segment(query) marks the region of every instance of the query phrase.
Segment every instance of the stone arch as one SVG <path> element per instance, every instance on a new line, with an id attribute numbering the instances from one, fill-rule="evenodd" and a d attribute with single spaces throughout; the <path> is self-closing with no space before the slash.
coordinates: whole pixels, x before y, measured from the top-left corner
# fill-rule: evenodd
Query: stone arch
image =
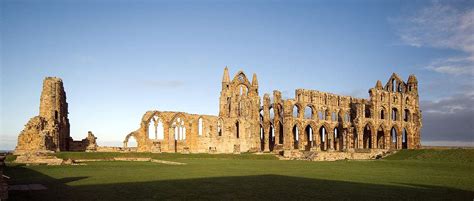
<path id="1" fill-rule="evenodd" d="M 406 122 L 410 122 L 411 118 L 411 113 L 409 109 L 407 108 L 405 108 L 404 111 L 403 116 L 403 120 Z"/>
<path id="2" fill-rule="evenodd" d="M 269 140 L 269 145 L 270 151 L 273 151 L 273 148 L 275 144 L 275 128 L 273 124 L 274 123 L 270 123 L 268 134 L 269 138 L 268 136 Z"/>
<path id="3" fill-rule="evenodd" d="M 247 77 L 243 71 L 238 71 L 234 77 L 232 81 L 232 83 L 236 85 L 237 86 L 241 84 L 245 85 L 249 90 L 251 85 L 251 84 Z"/>
<path id="4" fill-rule="evenodd" d="M 368 122 L 364 127 L 363 131 L 362 140 L 362 147 L 365 149 L 371 149 L 372 147 L 372 137 L 374 134 L 375 130 L 373 124 L 370 122 Z"/>
<path id="5" fill-rule="evenodd" d="M 394 107 L 393 106 L 391 113 L 391 119 L 392 121 L 396 121 L 400 119 L 399 118 L 398 108 Z"/>
<path id="6" fill-rule="evenodd" d="M 376 137 L 376 148 L 380 149 L 384 149 L 386 148 L 385 141 L 385 135 L 386 137 L 385 132 L 386 130 L 383 124 L 380 124 L 377 130 Z"/>
<path id="7" fill-rule="evenodd" d="M 367 118 L 371 118 L 372 117 L 371 112 L 371 110 L 370 105 L 365 105 L 365 110 L 364 115 L 365 113 L 364 117 Z"/>
<path id="8" fill-rule="evenodd" d="M 186 140 L 186 131 L 185 120 L 178 117 L 172 122 L 172 126 L 171 126 L 174 130 L 173 135 L 175 140 L 181 141 Z"/>
<path id="9" fill-rule="evenodd" d="M 302 127 L 302 122 L 300 121 L 295 120 L 292 127 L 292 137 L 293 145 L 294 149 L 298 149 L 299 147 L 299 143 L 304 139 L 301 139 L 301 135 L 302 135 L 301 131 Z"/>
<path id="10" fill-rule="evenodd" d="M 328 109 L 326 108 L 320 108 L 320 110 L 318 112 L 318 119 L 321 121 L 323 121 L 327 119 Z"/>
<path id="11" fill-rule="evenodd" d="M 331 121 L 338 121 L 338 117 L 337 112 L 336 110 L 332 110 L 331 113 Z"/>
<path id="12" fill-rule="evenodd" d="M 274 103 L 273 106 L 275 114 L 278 115 L 278 119 L 279 121 L 283 121 L 284 111 L 283 105 L 279 103 Z"/>
<path id="13" fill-rule="evenodd" d="M 320 145 L 320 149 L 323 151 L 327 151 L 329 147 L 328 144 L 328 132 L 330 128 L 328 124 L 322 124 L 319 128 L 319 136 L 318 134 Z"/>
<path id="14" fill-rule="evenodd" d="M 269 116 L 270 122 L 273 122 L 275 117 L 275 111 L 271 105 L 269 108 Z"/>
<path id="15" fill-rule="evenodd" d="M 148 139 L 163 140 L 164 138 L 164 126 L 165 120 L 161 112 L 157 111 L 148 111 L 143 115 L 142 120 L 142 127 Z"/>
<path id="16" fill-rule="evenodd" d="M 390 130 L 390 148 L 393 149 L 400 149 L 399 145 L 400 131 L 399 127 L 397 125 L 393 125 Z"/>
<path id="17" fill-rule="evenodd" d="M 408 149 L 409 147 L 409 143 L 410 137 L 408 136 L 410 136 L 406 128 L 403 128 L 402 135 L 402 147 L 400 148 L 404 149 Z"/>
<path id="18" fill-rule="evenodd" d="M 292 110 L 292 117 L 295 118 L 299 118 L 302 116 L 300 115 L 302 112 L 302 108 L 304 108 L 300 105 L 302 104 L 296 103 L 294 105 L 293 103 Z"/>
<path id="19" fill-rule="evenodd" d="M 279 144 L 283 144 L 286 139 L 285 138 L 284 128 L 282 122 L 280 121 L 278 121 L 279 137 Z"/>
<path id="20" fill-rule="evenodd" d="M 239 139 L 240 137 L 241 124 L 239 120 L 237 120 L 236 122 L 235 120 L 234 126 L 235 124 L 234 128 L 234 132 L 235 138 Z"/>
<path id="21" fill-rule="evenodd" d="M 305 150 L 309 151 L 313 147 L 314 141 L 314 130 L 311 124 L 307 124 L 304 128 L 304 142 L 307 142 L 303 145 L 305 146 Z"/>
<path id="22" fill-rule="evenodd" d="M 168 122 L 170 127 L 171 127 L 173 122 L 177 120 L 177 118 L 179 118 L 185 121 L 186 122 L 188 122 L 186 117 L 184 113 L 180 112 L 179 112 L 174 115 L 173 116 L 169 122 Z"/>
<path id="23" fill-rule="evenodd" d="M 223 134 L 223 130 L 224 122 L 222 118 L 218 118 L 217 125 L 217 136 L 222 136 Z"/>
<path id="24" fill-rule="evenodd" d="M 315 109 L 313 105 L 311 104 L 309 104 L 305 106 L 304 109 L 304 118 L 307 119 L 314 119 L 314 115 L 315 117 L 314 113 Z"/>
<path id="25" fill-rule="evenodd" d="M 202 136 L 204 133 L 204 120 L 202 116 L 199 116 L 198 119 L 197 124 L 198 132 L 198 136 Z"/>
<path id="26" fill-rule="evenodd" d="M 388 119 L 386 118 L 387 112 L 386 108 L 382 106 L 379 114 L 380 114 L 379 118 L 382 119 Z"/>
<path id="27" fill-rule="evenodd" d="M 129 134 L 125 137 L 125 139 L 123 143 L 123 147 L 125 148 L 129 148 L 129 142 L 130 138 L 134 139 L 135 140 L 137 144 L 136 145 L 137 148 L 139 144 L 137 143 L 139 143 L 138 139 L 135 134 L 135 132 L 133 132 Z"/>

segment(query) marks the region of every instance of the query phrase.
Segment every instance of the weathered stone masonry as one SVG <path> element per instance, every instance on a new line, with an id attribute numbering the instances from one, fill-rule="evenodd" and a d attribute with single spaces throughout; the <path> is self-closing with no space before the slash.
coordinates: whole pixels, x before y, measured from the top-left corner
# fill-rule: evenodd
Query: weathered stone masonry
<path id="1" fill-rule="evenodd" d="M 348 96 L 342 96 L 314 90 L 299 89 L 295 90 L 295 98 L 285 100 L 281 98 L 281 92 L 274 90 L 272 100 L 269 94 L 265 94 L 262 101 L 258 91 L 258 81 L 255 73 L 250 82 L 241 70 L 230 80 L 228 69 L 225 67 L 219 102 L 219 116 L 190 114 L 179 112 L 147 111 L 141 120 L 140 128 L 126 136 L 123 147 L 127 148 L 128 140 L 132 137 L 137 140 L 137 150 L 143 152 L 186 152 L 233 153 L 262 151 L 269 152 L 292 151 L 296 150 L 307 151 L 340 151 L 351 152 L 357 150 L 415 149 L 420 148 L 420 130 L 422 126 L 421 112 L 419 106 L 418 83 L 415 75 L 410 75 L 406 83 L 398 75 L 393 74 L 384 86 L 378 80 L 375 87 L 369 90 L 370 99 L 360 99 Z"/>
<path id="2" fill-rule="evenodd" d="M 43 88 L 41 93 L 39 115 L 30 119 L 23 130 L 18 137 L 18 142 L 15 151 L 16 154 L 20 154 L 32 152 L 66 151 L 86 151 L 78 148 L 79 147 L 84 147 L 92 149 L 96 148 L 95 139 L 91 132 L 87 138 L 82 141 L 74 141 L 70 136 L 70 126 L 68 116 L 68 104 L 66 101 L 66 94 L 64 89 L 63 82 L 60 78 L 52 77 L 46 77 L 43 82 Z"/>

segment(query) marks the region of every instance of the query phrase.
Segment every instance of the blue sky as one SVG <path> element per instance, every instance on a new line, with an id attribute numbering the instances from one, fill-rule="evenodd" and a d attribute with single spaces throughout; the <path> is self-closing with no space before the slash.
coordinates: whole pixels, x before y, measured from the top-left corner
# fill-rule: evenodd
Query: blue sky
<path id="1" fill-rule="evenodd" d="M 379 78 L 384 84 L 394 71 L 406 80 L 409 74 L 416 74 L 420 83 L 420 97 L 424 117 L 423 144 L 474 145 L 474 78 L 474 22 L 474 3 L 466 1 L 192 1 L 1 1 L 1 112 L 0 149 L 14 149 L 18 134 L 29 119 L 38 114 L 42 80 L 46 76 L 58 76 L 64 80 L 69 108 L 72 136 L 76 139 L 83 139 L 89 130 L 96 134 L 100 145 L 120 145 L 125 135 L 138 128 L 141 116 L 148 110 L 166 110 L 217 115 L 220 84 L 224 67 L 228 65 L 231 74 L 243 69 L 249 77 L 253 72 L 258 74 L 261 96 L 276 89 L 282 91 L 285 97 L 293 97 L 295 88 L 306 88 L 366 98 L 368 89 L 374 86 Z"/>

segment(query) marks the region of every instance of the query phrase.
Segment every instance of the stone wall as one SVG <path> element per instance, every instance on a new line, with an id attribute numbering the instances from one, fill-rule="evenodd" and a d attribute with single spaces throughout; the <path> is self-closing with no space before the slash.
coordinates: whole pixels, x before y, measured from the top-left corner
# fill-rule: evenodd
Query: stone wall
<path id="1" fill-rule="evenodd" d="M 66 93 L 64 89 L 63 82 L 60 78 L 52 77 L 46 77 L 43 82 L 43 87 L 40 99 L 40 104 L 39 115 L 30 119 L 19 135 L 17 145 L 15 150 L 15 154 L 20 154 L 42 152 L 65 151 L 71 151 L 94 150 L 97 145 L 95 142 L 95 137 L 90 135 L 85 139 L 81 141 L 74 141 L 70 136 L 70 126 L 68 116 L 68 104 L 66 101 Z"/>
<path id="2" fill-rule="evenodd" d="M 363 99 L 306 89 L 296 89 L 294 99 L 282 99 L 281 92 L 274 90 L 272 99 L 268 93 L 261 99 L 258 93 L 258 80 L 254 73 L 251 83 L 242 71 L 237 72 L 231 81 L 227 68 L 225 68 L 221 88 L 218 116 L 191 114 L 180 112 L 147 111 L 140 122 L 140 128 L 127 135 L 124 144 L 126 148 L 130 138 L 137 139 L 137 151 L 196 153 L 233 153 L 262 151 L 280 153 L 284 150 L 354 152 L 355 149 L 415 149 L 420 147 L 421 112 L 419 107 L 418 84 L 415 75 L 411 75 L 406 83 L 394 73 L 390 78 L 384 88 L 379 80 L 374 88 L 369 89 L 370 99 Z M 159 132 L 161 137 L 157 138 Z"/>
<path id="3" fill-rule="evenodd" d="M 98 146 L 97 147 L 96 139 L 97 139 L 90 130 L 87 137 L 80 141 L 74 141 L 71 137 L 69 140 L 69 150 L 67 151 L 96 151 Z"/>

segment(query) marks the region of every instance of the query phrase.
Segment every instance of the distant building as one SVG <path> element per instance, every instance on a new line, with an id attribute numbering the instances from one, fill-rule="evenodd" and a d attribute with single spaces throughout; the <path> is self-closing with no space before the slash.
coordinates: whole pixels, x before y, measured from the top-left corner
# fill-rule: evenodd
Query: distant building
<path id="1" fill-rule="evenodd" d="M 140 128 L 127 135 L 124 142 L 124 148 L 129 150 L 127 146 L 130 138 L 135 138 L 137 142 L 137 151 L 144 152 L 216 153 L 264 152 L 299 151 L 336 151 L 349 152 L 362 149 L 370 150 L 377 149 L 415 149 L 420 148 L 420 130 L 422 126 L 421 112 L 419 107 L 418 84 L 415 75 L 410 75 L 406 83 L 398 75 L 393 74 L 384 86 L 378 80 L 375 87 L 369 90 L 370 99 L 361 99 L 348 96 L 342 96 L 314 90 L 296 89 L 294 99 L 282 99 L 280 91 L 275 90 L 271 99 L 269 94 L 264 94 L 263 99 L 259 96 L 257 75 L 253 74 L 251 83 L 244 73 L 240 70 L 231 81 L 226 67 L 222 79 L 222 86 L 219 102 L 219 115 L 215 116 L 163 111 L 149 111 L 144 114 L 140 122 Z M 199 97 L 195 97 L 189 101 L 199 101 Z"/>

